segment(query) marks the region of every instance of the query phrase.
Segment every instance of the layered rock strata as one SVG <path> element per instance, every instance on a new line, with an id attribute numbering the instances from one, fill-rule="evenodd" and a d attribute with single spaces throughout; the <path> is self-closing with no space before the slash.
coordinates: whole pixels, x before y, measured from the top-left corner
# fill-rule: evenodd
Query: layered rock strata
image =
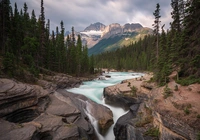
<path id="1" fill-rule="evenodd" d="M 97 120 L 101 129 L 107 129 L 113 122 L 113 116 L 111 110 L 104 106 L 97 104 L 89 99 L 82 95 L 77 95 L 67 92 L 64 88 L 72 87 L 81 84 L 81 79 L 60 75 L 55 76 L 41 76 L 42 78 L 36 83 L 39 85 L 35 85 L 25 84 L 14 80 L 6 79 L 0 79 L 0 139 L 5 140 L 17 140 L 15 139 L 25 140 L 29 139 L 33 140 L 37 140 L 46 139 L 51 140 L 66 139 L 73 140 L 82 139 L 95 140 L 97 139 L 92 123 L 89 118 L 89 114 L 96 120 Z"/>
<path id="2" fill-rule="evenodd" d="M 189 140 L 196 140 L 199 138 L 200 130 L 200 122 L 199 117 L 200 111 L 200 106 L 199 102 L 200 96 L 199 92 L 200 86 L 199 84 L 196 84 L 188 86 L 184 86 L 178 85 L 172 78 L 166 87 L 159 87 L 154 83 L 150 83 L 145 81 L 151 79 L 144 76 L 140 78 L 129 80 L 124 81 L 120 84 L 113 86 L 105 88 L 104 93 L 105 97 L 110 102 L 115 104 L 119 96 L 125 96 L 131 99 L 131 101 L 133 97 L 136 101 L 132 102 L 132 106 L 129 106 L 129 112 L 121 117 L 119 119 L 115 125 L 114 129 L 116 140 L 129 139 L 143 139 L 147 140 L 152 139 L 157 139 L 164 140 L 168 139 Z M 134 87 L 138 88 L 135 96 L 130 96 L 132 91 L 130 87 Z M 138 109 L 134 109 L 131 107 L 139 105 Z M 127 102 L 122 102 L 125 104 Z M 140 102 L 140 104 L 136 104 Z"/>

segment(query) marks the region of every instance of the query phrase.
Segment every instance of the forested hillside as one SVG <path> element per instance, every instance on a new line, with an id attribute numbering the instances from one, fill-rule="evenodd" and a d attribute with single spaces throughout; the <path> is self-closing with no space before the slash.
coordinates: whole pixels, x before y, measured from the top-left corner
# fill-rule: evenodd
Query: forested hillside
<path id="1" fill-rule="evenodd" d="M 160 12 L 161 9 L 159 4 L 156 5 L 156 9 L 153 14 L 155 16 L 155 20 L 153 25 L 154 31 L 154 35 L 150 36 L 146 36 L 144 39 L 130 45 L 128 47 L 119 49 L 113 52 L 109 52 L 105 53 L 95 56 L 95 61 L 96 67 L 103 68 L 101 67 L 115 68 L 119 70 L 127 70 L 131 69 L 140 71 L 145 70 L 153 71 L 155 74 L 154 79 L 161 84 L 165 84 L 168 80 L 168 75 L 173 71 L 177 71 L 178 73 L 177 81 L 184 85 L 191 84 L 196 82 L 200 82 L 200 18 L 200 1 L 198 0 L 189 1 L 179 0 L 172 0 L 171 5 L 173 10 L 171 14 L 173 19 L 170 30 L 165 31 L 162 24 Z"/>
<path id="2" fill-rule="evenodd" d="M 56 32 L 52 31 L 50 34 L 50 20 L 48 19 L 46 23 L 44 11 L 43 0 L 41 0 L 41 9 L 39 18 L 37 20 L 34 9 L 30 15 L 28 12 L 28 7 L 25 2 L 22 10 L 18 10 L 16 2 L 13 10 L 9 0 L 2 0 L 0 3 L 0 41 L 0 63 L 1 67 L 0 70 L 1 74 L 6 74 L 12 77 L 18 77 L 23 76 L 24 72 L 29 72 L 37 76 L 42 68 L 46 68 L 45 69 L 57 72 L 66 73 L 79 76 L 86 73 L 93 72 L 93 62 L 89 60 L 87 53 L 87 47 L 82 45 L 80 36 L 79 35 L 77 41 L 75 41 L 74 33 L 74 29 L 72 26 L 72 35 L 68 36 L 66 41 L 64 38 L 64 24 L 62 20 L 60 23 L 60 27 L 56 27 Z"/>

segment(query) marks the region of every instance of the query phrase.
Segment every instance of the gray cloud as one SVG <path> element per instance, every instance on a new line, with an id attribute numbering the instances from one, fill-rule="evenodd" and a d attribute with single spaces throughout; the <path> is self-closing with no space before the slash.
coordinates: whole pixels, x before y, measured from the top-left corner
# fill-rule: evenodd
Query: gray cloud
<path id="1" fill-rule="evenodd" d="M 170 12 L 171 12 L 170 1 L 166 0 L 55 0 L 44 0 L 45 16 L 46 19 L 50 19 L 51 25 L 51 30 L 55 30 L 56 26 L 60 27 L 60 22 L 62 19 L 65 25 L 65 30 L 71 30 L 71 27 L 74 26 L 76 31 L 80 31 L 92 23 L 99 22 L 104 23 L 102 24 L 108 25 L 112 23 L 118 23 L 122 24 L 129 23 L 141 23 L 143 26 L 151 28 L 154 20 L 153 13 L 155 9 L 157 3 L 160 3 L 161 7 L 161 18 L 162 24 L 166 24 L 166 28 L 169 28 L 169 22 L 171 21 Z M 24 2 L 26 2 L 28 6 L 30 14 L 33 8 L 38 17 L 40 13 L 40 0 L 10 0 L 12 7 L 16 1 L 19 9 L 23 7 Z"/>

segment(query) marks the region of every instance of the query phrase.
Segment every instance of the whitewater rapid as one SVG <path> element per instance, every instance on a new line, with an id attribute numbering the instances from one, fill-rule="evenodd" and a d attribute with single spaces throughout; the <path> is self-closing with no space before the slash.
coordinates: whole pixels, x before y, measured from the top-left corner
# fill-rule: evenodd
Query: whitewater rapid
<path id="1" fill-rule="evenodd" d="M 100 134 L 98 134 L 99 139 L 102 140 L 114 140 L 115 138 L 113 133 L 113 129 L 114 125 L 119 117 L 126 113 L 127 111 L 122 108 L 109 105 L 105 104 L 103 96 L 103 91 L 105 87 L 111 86 L 119 83 L 124 80 L 133 78 L 140 77 L 144 74 L 140 73 L 137 73 L 121 72 L 108 72 L 110 73 L 105 73 L 99 78 L 101 79 L 97 78 L 96 80 L 84 82 L 83 83 L 80 87 L 77 88 L 67 89 L 67 91 L 77 94 L 81 94 L 89 98 L 97 103 L 101 104 L 110 108 L 113 113 L 113 117 L 114 123 L 109 129 L 106 135 L 104 136 L 103 136 Z M 98 131 L 97 126 L 96 120 L 90 116 L 90 118 L 92 121 L 94 128 L 95 126 L 96 131 Z M 111 76 L 110 78 L 106 78 L 105 76 Z"/>

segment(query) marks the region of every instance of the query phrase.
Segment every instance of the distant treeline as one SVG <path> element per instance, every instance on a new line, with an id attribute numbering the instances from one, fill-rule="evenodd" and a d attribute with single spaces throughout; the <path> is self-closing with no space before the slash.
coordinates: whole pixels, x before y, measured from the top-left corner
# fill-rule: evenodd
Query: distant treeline
<path id="1" fill-rule="evenodd" d="M 154 13 L 155 19 L 153 26 L 154 30 L 154 34 L 147 36 L 142 40 L 131 44 L 124 48 L 119 49 L 113 52 L 108 52 L 100 54 L 95 56 L 95 66 L 100 68 L 105 67 L 110 68 L 114 68 L 120 70 L 127 70 L 131 69 L 135 70 L 142 71 L 146 70 L 154 72 L 154 80 L 162 85 L 168 82 L 168 78 L 169 74 L 173 71 L 177 71 L 177 81 L 182 83 L 184 85 L 193 83 L 200 82 L 200 15 L 200 1 L 198 0 L 187 1 L 183 0 L 172 0 L 171 3 L 172 11 L 171 13 L 173 21 L 169 24 L 171 25 L 170 30 L 166 31 L 163 29 L 164 25 L 161 26 L 160 15 L 160 5 L 158 4 L 156 5 L 156 9 Z"/>
<path id="2" fill-rule="evenodd" d="M 45 69 L 57 72 L 66 73 L 79 76 L 85 74 L 93 73 L 94 68 L 93 59 L 88 57 L 87 46 L 83 46 L 79 35 L 76 42 L 75 39 L 74 29 L 72 26 L 72 34 L 65 39 L 64 36 L 64 30 L 63 21 L 60 22 L 60 30 L 57 26 L 56 32 L 52 31 L 50 34 L 50 20 L 45 21 L 45 17 L 43 4 L 43 0 L 41 0 L 41 12 L 39 17 L 37 20 L 34 9 L 30 15 L 28 12 L 28 7 L 26 3 L 24 3 L 24 7 L 19 11 L 15 2 L 14 11 L 12 8 L 9 0 L 2 0 L 0 3 L 0 53 L 1 61 L 3 72 L 11 76 L 18 75 L 24 71 L 28 71 L 37 76 L 39 73 L 40 68 L 45 68 Z"/>

